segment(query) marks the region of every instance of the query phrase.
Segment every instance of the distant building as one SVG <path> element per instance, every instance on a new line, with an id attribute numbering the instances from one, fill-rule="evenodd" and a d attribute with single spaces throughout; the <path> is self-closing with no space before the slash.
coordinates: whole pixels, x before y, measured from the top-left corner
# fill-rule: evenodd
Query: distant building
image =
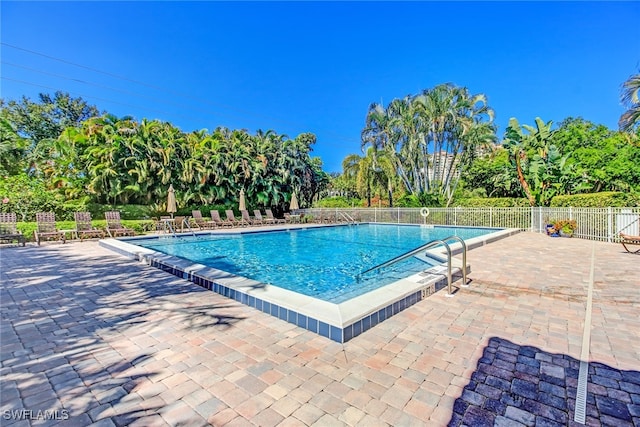
<path id="1" fill-rule="evenodd" d="M 429 155 L 429 161 L 431 169 L 430 173 L 436 178 L 436 179 L 440 177 L 444 178 L 448 172 L 449 169 L 454 161 L 454 156 L 450 153 L 443 151 L 438 152 L 440 153 L 434 153 Z M 460 172 L 458 165 L 459 161 L 459 157 L 457 157 L 453 166 L 452 175 L 449 177 L 452 178 L 459 176 Z"/>

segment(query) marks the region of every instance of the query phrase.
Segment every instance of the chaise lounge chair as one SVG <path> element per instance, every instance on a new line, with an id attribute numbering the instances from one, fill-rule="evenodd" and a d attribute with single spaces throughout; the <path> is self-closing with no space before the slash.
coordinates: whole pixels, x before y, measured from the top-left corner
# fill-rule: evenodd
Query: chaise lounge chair
<path id="1" fill-rule="evenodd" d="M 107 224 L 107 231 L 110 237 L 114 238 L 120 236 L 135 236 L 135 230 L 126 227 L 121 224 L 120 215 L 119 211 L 110 211 L 105 213 L 105 217 Z"/>
<path id="2" fill-rule="evenodd" d="M 266 214 L 267 216 L 267 220 L 273 220 L 274 223 L 284 223 L 286 222 L 285 219 L 280 218 L 276 218 L 273 213 L 271 209 L 265 209 Z"/>
<path id="3" fill-rule="evenodd" d="M 621 243 L 626 251 L 630 253 L 639 254 L 640 254 L 640 247 L 636 250 L 629 249 L 626 245 L 636 245 L 640 246 L 640 236 L 636 236 L 624 234 L 625 233 L 620 233 Z"/>
<path id="4" fill-rule="evenodd" d="M 200 210 L 192 210 L 192 217 L 193 221 L 198 228 L 201 229 L 211 229 L 216 228 L 217 224 L 214 220 L 209 221 L 204 218 L 203 218 L 202 214 Z"/>
<path id="5" fill-rule="evenodd" d="M 264 218 L 261 213 L 260 210 L 254 210 L 254 221 L 259 224 L 275 224 L 275 220 L 267 218 Z"/>
<path id="6" fill-rule="evenodd" d="M 241 222 L 245 224 L 252 225 L 258 225 L 262 224 L 262 221 L 257 219 L 258 218 L 251 218 L 248 211 L 246 210 L 241 210 L 241 215 L 242 217 Z"/>
<path id="7" fill-rule="evenodd" d="M 0 241 L 7 241 L 11 243 L 14 241 L 18 241 L 23 246 L 25 246 L 25 237 L 17 228 L 16 213 L 0 213 Z"/>
<path id="8" fill-rule="evenodd" d="M 210 211 L 210 213 L 212 220 L 216 225 L 217 226 L 224 227 L 226 226 L 231 227 L 235 226 L 233 225 L 235 224 L 228 220 L 223 220 L 220 216 L 219 212 L 215 209 Z"/>
<path id="9" fill-rule="evenodd" d="M 75 233 L 78 239 L 97 237 L 98 238 L 104 238 L 104 231 L 96 228 L 92 226 L 92 220 L 90 212 L 75 212 L 74 215 L 76 226 Z"/>
<path id="10" fill-rule="evenodd" d="M 36 214 L 37 230 L 34 231 L 35 240 L 39 246 L 42 240 L 60 240 L 65 244 L 65 233 L 56 229 L 55 214 L 52 212 L 41 212 Z"/>
<path id="11" fill-rule="evenodd" d="M 250 225 L 250 223 L 243 219 L 235 219 L 234 215 L 233 210 L 227 210 L 225 211 L 227 220 L 231 222 L 235 226 L 241 226 Z"/>

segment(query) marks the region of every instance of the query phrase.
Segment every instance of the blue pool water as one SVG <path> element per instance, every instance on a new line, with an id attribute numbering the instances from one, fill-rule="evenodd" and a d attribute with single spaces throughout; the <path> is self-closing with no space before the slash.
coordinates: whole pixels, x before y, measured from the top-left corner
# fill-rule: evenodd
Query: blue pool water
<path id="1" fill-rule="evenodd" d="M 376 271 L 358 278 L 359 273 L 435 239 L 441 239 L 453 235 L 468 239 L 497 231 L 492 229 L 445 227 L 428 228 L 408 225 L 361 224 L 357 225 L 234 234 L 223 234 L 207 236 L 186 236 L 151 239 L 127 240 L 131 243 L 255 280 L 335 303 L 342 302 L 433 266 L 413 257 L 407 259 L 381 271 Z"/>

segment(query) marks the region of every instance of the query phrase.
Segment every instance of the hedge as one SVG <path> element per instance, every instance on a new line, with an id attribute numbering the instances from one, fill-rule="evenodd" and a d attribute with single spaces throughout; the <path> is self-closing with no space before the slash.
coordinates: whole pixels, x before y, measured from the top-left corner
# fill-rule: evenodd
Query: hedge
<path id="1" fill-rule="evenodd" d="M 595 208 L 614 207 L 633 207 L 640 206 L 640 195 L 631 193 L 615 192 L 602 192 L 598 193 L 556 196 L 551 200 L 550 207 L 591 207 Z"/>
<path id="2" fill-rule="evenodd" d="M 155 230 L 155 223 L 151 220 L 122 220 L 121 222 L 123 226 L 133 229 L 137 235 L 145 234 L 147 232 Z M 25 237 L 26 242 L 35 242 L 34 232 L 37 228 L 37 222 L 17 222 L 16 227 Z M 56 228 L 59 230 L 75 230 L 75 221 L 56 221 Z M 99 229 L 106 230 L 106 220 L 92 220 L 92 225 Z"/>
<path id="3" fill-rule="evenodd" d="M 494 198 L 475 197 L 471 198 L 459 199 L 454 202 L 453 206 L 466 207 L 529 207 L 530 205 L 527 199 L 523 198 Z"/>
<path id="4" fill-rule="evenodd" d="M 362 200 L 360 199 L 347 198 L 342 196 L 335 196 L 322 199 L 315 202 L 313 207 L 320 208 L 350 208 L 354 206 L 358 207 L 362 205 Z"/>

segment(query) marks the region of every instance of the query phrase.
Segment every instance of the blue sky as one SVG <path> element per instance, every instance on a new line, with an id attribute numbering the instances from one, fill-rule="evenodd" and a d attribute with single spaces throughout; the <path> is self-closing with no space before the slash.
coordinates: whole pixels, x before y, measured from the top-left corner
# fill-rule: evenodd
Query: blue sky
<path id="1" fill-rule="evenodd" d="M 25 95 L 35 100 L 40 92 L 66 91 L 114 114 L 169 121 L 185 131 L 222 126 L 251 131 L 272 129 L 293 138 L 301 132 L 313 132 L 319 138 L 313 154 L 322 157 L 326 171 L 341 171 L 341 161 L 347 154 L 360 152 L 360 136 L 369 104 L 404 97 L 445 82 L 467 87 L 473 93 L 484 93 L 495 112 L 501 138 L 510 116 L 532 125 L 536 116 L 557 123 L 572 115 L 614 128 L 624 109 L 619 100 L 621 83 L 640 69 L 640 2 L 256 2 L 1 2 L 1 97 L 13 100 Z"/>

